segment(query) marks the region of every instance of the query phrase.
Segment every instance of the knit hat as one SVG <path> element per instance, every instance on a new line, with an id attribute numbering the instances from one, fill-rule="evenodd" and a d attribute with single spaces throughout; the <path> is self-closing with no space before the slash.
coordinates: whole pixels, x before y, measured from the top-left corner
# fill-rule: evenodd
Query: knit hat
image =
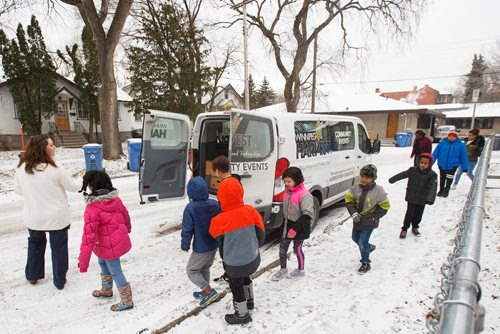
<path id="1" fill-rule="evenodd" d="M 447 136 L 449 137 L 453 137 L 457 138 L 459 137 L 457 132 L 453 131 L 450 131 Z"/>
<path id="2" fill-rule="evenodd" d="M 372 178 L 375 180 L 377 179 L 377 170 L 376 166 L 372 164 L 368 164 L 368 165 L 363 166 L 360 171 L 360 175 Z"/>

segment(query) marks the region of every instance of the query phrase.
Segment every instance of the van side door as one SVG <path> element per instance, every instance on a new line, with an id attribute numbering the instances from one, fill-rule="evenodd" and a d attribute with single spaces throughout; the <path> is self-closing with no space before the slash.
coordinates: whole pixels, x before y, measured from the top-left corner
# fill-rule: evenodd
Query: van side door
<path id="1" fill-rule="evenodd" d="M 169 198 L 181 198 L 185 196 L 186 191 L 189 138 L 191 127 L 190 119 L 186 115 L 155 110 L 147 110 L 144 115 L 143 128 L 143 136 L 141 156 L 141 163 L 139 173 L 139 192 L 141 199 L 141 203 L 156 201 Z"/>
<path id="2" fill-rule="evenodd" d="M 276 123 L 273 117 L 262 113 L 258 113 L 233 109 L 231 112 L 230 133 L 230 157 L 232 172 L 240 175 L 242 184 L 245 191 L 244 202 L 257 208 L 263 215 L 265 222 L 269 219 L 272 205 L 274 186 L 275 168 L 278 154 L 277 131 Z"/>

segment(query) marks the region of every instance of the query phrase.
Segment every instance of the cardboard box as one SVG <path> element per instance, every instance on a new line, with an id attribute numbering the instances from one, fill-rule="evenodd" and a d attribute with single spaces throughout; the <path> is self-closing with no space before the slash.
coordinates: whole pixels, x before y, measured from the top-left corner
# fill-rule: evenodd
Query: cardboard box
<path id="1" fill-rule="evenodd" d="M 210 188 L 213 189 L 218 189 L 220 185 L 220 179 L 216 176 L 211 176 L 210 179 Z"/>
<path id="2" fill-rule="evenodd" d="M 211 161 L 206 161 L 205 174 L 208 176 L 216 176 L 214 170 L 213 172 Z"/>

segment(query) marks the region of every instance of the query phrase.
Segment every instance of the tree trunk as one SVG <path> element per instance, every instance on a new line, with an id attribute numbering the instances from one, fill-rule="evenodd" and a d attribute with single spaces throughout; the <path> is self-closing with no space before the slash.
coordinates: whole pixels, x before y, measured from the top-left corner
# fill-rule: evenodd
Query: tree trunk
<path id="1" fill-rule="evenodd" d="M 113 65 L 113 55 L 108 55 L 109 51 L 102 52 L 100 49 L 99 58 L 100 77 L 102 85 L 99 90 L 98 95 L 98 101 L 100 117 L 101 132 L 103 147 L 103 157 L 106 159 L 119 159 L 122 153 L 122 150 L 118 124 L 118 112 L 117 89 Z"/>

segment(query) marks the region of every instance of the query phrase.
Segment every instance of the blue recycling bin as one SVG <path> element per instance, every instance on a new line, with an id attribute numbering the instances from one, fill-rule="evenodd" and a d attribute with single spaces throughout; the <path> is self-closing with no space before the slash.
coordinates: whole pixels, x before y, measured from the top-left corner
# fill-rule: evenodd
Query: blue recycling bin
<path id="1" fill-rule="evenodd" d="M 406 132 L 407 137 L 406 146 L 411 146 L 412 144 L 413 137 L 413 133 L 409 132 Z"/>
<path id="2" fill-rule="evenodd" d="M 127 147 L 129 160 L 127 168 L 131 171 L 138 172 L 140 168 L 140 159 L 142 144 L 142 139 L 138 138 L 127 139 Z"/>
<path id="3" fill-rule="evenodd" d="M 396 146 L 399 147 L 406 147 L 407 145 L 407 133 L 403 132 L 400 132 L 396 133 Z"/>
<path id="4" fill-rule="evenodd" d="M 83 151 L 84 151 L 86 167 L 86 171 L 97 170 L 103 170 L 102 148 L 100 144 L 87 144 L 82 146 Z"/>

